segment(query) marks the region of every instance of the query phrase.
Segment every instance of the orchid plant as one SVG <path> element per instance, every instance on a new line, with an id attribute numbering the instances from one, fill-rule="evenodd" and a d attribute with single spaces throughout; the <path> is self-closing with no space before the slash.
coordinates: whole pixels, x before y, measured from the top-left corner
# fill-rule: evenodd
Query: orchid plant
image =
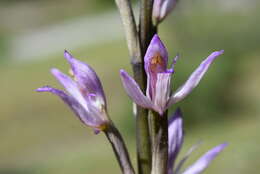
<path id="1" fill-rule="evenodd" d="M 177 0 L 140 0 L 140 13 L 139 30 L 135 21 L 131 0 L 115 0 L 117 5 L 124 25 L 127 43 L 131 59 L 134 77 L 131 77 L 125 70 L 120 70 L 120 74 L 123 86 L 127 94 L 135 104 L 134 114 L 136 119 L 137 161 L 137 174 L 200 174 L 221 151 L 226 147 L 226 143 L 221 144 L 213 148 L 206 153 L 193 164 L 183 171 L 181 168 L 190 155 L 197 148 L 197 144 L 191 148 L 177 164 L 176 159 L 181 149 L 184 137 L 182 113 L 179 107 L 174 114 L 168 120 L 168 110 L 171 106 L 185 98 L 198 84 L 210 66 L 216 58 L 223 54 L 223 50 L 213 52 L 199 65 L 182 86 L 175 91 L 172 91 L 171 84 L 171 79 L 175 71 L 174 67 L 179 57 L 178 55 L 172 60 L 170 66 L 168 66 L 168 51 L 157 33 L 159 25 L 177 5 Z M 64 51 L 64 55 L 70 66 L 71 77 L 54 68 L 51 71 L 52 74 L 65 89 L 65 91 L 54 88 L 49 86 L 45 86 L 37 89 L 38 92 L 49 92 L 56 95 L 64 101 L 72 110 L 82 123 L 92 128 L 95 134 L 97 134 L 103 131 L 111 144 L 120 167 L 123 174 L 134 174 L 136 173 L 130 159 L 126 145 L 120 133 L 110 118 L 108 112 L 106 99 L 101 82 L 96 73 L 89 65 L 75 58 L 68 51 Z"/>

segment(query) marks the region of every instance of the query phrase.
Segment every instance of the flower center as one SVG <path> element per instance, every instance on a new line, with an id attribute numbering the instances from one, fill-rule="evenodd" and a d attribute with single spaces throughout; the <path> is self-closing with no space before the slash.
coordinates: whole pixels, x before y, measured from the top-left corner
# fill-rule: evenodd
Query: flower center
<path id="1" fill-rule="evenodd" d="M 152 73 L 153 72 L 158 72 L 156 73 L 163 72 L 165 71 L 165 63 L 163 59 L 159 53 L 156 53 L 152 58 L 150 64 Z"/>

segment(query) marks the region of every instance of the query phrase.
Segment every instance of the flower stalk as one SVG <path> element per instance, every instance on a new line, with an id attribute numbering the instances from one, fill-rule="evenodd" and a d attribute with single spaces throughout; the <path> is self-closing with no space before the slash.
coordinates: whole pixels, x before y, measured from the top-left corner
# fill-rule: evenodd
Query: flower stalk
<path id="1" fill-rule="evenodd" d="M 126 146 L 122 137 L 120 133 L 116 127 L 111 123 L 107 128 L 104 132 L 110 143 L 112 147 L 123 174 L 135 174 L 132 164 L 130 160 L 128 151 L 127 150 Z"/>
<path id="2" fill-rule="evenodd" d="M 140 19 L 139 32 L 138 32 L 130 0 L 115 0 L 117 6 L 120 13 L 124 28 L 129 52 L 131 59 L 133 74 L 135 80 L 138 84 L 143 92 L 145 92 L 146 86 L 146 75 L 144 69 L 144 62 L 143 57 L 151 38 L 155 31 L 150 31 L 152 27 L 152 8 L 153 2 L 146 0 L 142 0 L 140 10 Z M 146 174 L 150 173 L 151 169 L 151 151 L 149 130 L 148 121 L 148 110 L 138 105 L 136 107 L 136 113 L 134 113 L 136 117 L 136 135 L 137 153 L 137 157 L 138 173 L 142 174 Z"/>

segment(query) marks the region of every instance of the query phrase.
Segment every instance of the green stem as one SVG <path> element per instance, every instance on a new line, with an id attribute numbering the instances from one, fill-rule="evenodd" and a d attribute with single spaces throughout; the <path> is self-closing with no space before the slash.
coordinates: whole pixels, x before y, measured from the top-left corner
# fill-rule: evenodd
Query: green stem
<path id="1" fill-rule="evenodd" d="M 149 121 L 151 138 L 152 146 L 152 169 L 151 174 L 167 174 L 168 153 L 168 123 L 167 112 L 165 112 L 162 116 L 157 113 L 153 111 L 149 111 Z"/>
<path id="2" fill-rule="evenodd" d="M 155 27 L 152 22 L 152 14 L 153 4 L 153 0 L 141 0 L 140 3 L 140 16 L 139 31 L 139 35 L 141 44 L 142 54 L 144 56 L 148 46 L 154 34 L 157 32 Z"/>
<path id="3" fill-rule="evenodd" d="M 146 80 L 147 78 L 144 69 L 144 56 L 146 52 L 148 46 L 153 36 L 156 31 L 155 27 L 152 24 L 152 12 L 153 0 L 140 0 L 140 12 L 139 35 L 141 52 L 140 53 L 142 57 L 142 61 L 140 62 L 139 66 L 133 65 L 134 78 L 137 80 L 141 77 L 143 78 L 137 82 L 140 86 L 144 93 L 146 88 Z M 151 172 L 152 159 L 150 135 L 149 131 L 148 118 L 148 110 L 142 108 L 137 105 L 136 124 L 136 131 L 137 151 L 138 173 L 141 174 L 150 174 Z"/>
<path id="4" fill-rule="evenodd" d="M 108 127 L 104 132 L 110 143 L 112 147 L 123 174 L 135 174 L 133 167 L 131 163 L 127 149 L 123 139 L 120 133 L 116 127 L 111 123 Z"/>

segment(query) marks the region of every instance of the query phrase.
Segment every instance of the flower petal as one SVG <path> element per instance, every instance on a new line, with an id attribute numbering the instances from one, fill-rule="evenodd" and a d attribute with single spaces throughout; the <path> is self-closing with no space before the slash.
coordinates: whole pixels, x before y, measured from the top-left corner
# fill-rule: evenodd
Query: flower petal
<path id="1" fill-rule="evenodd" d="M 176 173 L 179 173 L 180 170 L 183 165 L 190 156 L 192 153 L 194 151 L 198 148 L 201 143 L 202 142 L 197 142 L 199 143 L 194 144 L 188 151 L 184 156 L 178 163 L 178 164 L 175 169 L 174 172 L 174 173 L 178 174 Z"/>
<path id="2" fill-rule="evenodd" d="M 174 8 L 176 6 L 177 0 L 165 0 L 161 7 L 160 15 L 160 19 L 162 20 L 165 19 L 165 18 Z"/>
<path id="3" fill-rule="evenodd" d="M 104 121 L 102 122 L 107 122 L 108 120 L 108 118 L 105 106 L 102 103 L 102 101 L 98 101 L 101 99 L 95 94 L 89 94 L 86 99 L 87 104 L 89 107 L 89 114 L 93 116 L 94 118 L 98 118 L 99 119 Z"/>
<path id="4" fill-rule="evenodd" d="M 226 143 L 219 145 L 215 147 L 209 151 L 205 154 L 192 165 L 182 173 L 185 174 L 199 174 L 205 170 L 211 162 L 227 145 L 227 143 Z"/>
<path id="5" fill-rule="evenodd" d="M 157 112 L 161 115 L 163 115 L 163 114 L 166 109 L 166 105 L 169 99 L 170 94 L 171 90 L 170 86 L 171 78 L 171 73 L 159 73 L 157 76 L 157 80 L 155 92 L 154 100 L 154 107 L 155 107 Z"/>
<path id="6" fill-rule="evenodd" d="M 187 96 L 198 84 L 208 69 L 211 64 L 216 58 L 222 54 L 223 54 L 224 50 L 220 50 L 222 51 L 218 51 L 214 52 L 205 59 L 194 72 L 190 75 L 189 79 L 185 82 L 185 84 L 180 87 L 171 97 L 170 102 L 169 100 L 168 106 L 169 106 L 181 100 Z"/>
<path id="7" fill-rule="evenodd" d="M 64 55 L 65 58 L 67 59 L 71 66 L 72 71 L 76 78 L 76 80 L 79 86 L 85 94 L 84 93 L 85 96 L 89 94 L 90 93 L 95 93 L 97 96 L 102 98 L 104 102 L 104 105 L 106 105 L 106 101 L 104 93 L 103 88 L 99 79 L 97 75 L 93 69 L 87 64 L 74 58 L 70 53 L 65 50 Z"/>
<path id="8" fill-rule="evenodd" d="M 91 127 L 95 127 L 94 128 L 98 127 L 103 124 L 103 121 L 97 117 L 94 117 L 89 114 L 85 109 L 85 108 L 82 107 L 76 99 L 71 96 L 68 95 L 64 92 L 58 89 L 53 88 L 48 86 L 44 86 L 44 87 L 39 88 L 35 91 L 40 92 L 50 92 L 60 97 L 72 110 L 81 121 L 85 124 Z"/>
<path id="9" fill-rule="evenodd" d="M 61 83 L 71 96 L 75 98 L 87 111 L 89 110 L 87 105 L 86 102 L 86 101 L 77 85 L 70 77 L 64 74 L 57 69 L 52 69 L 51 71 L 52 73 L 60 83 Z"/>
<path id="10" fill-rule="evenodd" d="M 183 125 L 182 114 L 180 108 L 178 108 L 174 114 L 169 120 L 168 127 L 168 134 L 169 138 L 168 143 L 169 143 L 168 152 L 169 157 L 168 158 L 168 174 L 172 174 L 173 173 L 173 169 L 174 163 L 180 150 L 183 143 Z"/>
<path id="11" fill-rule="evenodd" d="M 132 77 L 128 75 L 128 73 L 123 70 L 120 70 L 121 79 L 124 87 L 128 95 L 136 104 L 145 108 L 152 108 L 153 106 L 153 105 L 150 99 L 147 98 L 143 93 L 138 85 Z"/>
<path id="12" fill-rule="evenodd" d="M 154 0 L 153 9 L 153 17 L 155 25 L 157 25 L 159 23 L 172 11 L 176 4 L 176 0 Z"/>
<path id="13" fill-rule="evenodd" d="M 155 34 L 151 41 L 144 58 L 145 70 L 148 78 L 149 92 L 150 98 L 153 98 L 154 96 L 154 91 L 157 79 L 157 74 L 167 72 L 168 53 L 164 45 L 160 39 L 158 35 Z"/>
<path id="14" fill-rule="evenodd" d="M 152 11 L 153 21 L 156 26 L 161 20 L 161 18 L 160 14 L 161 8 L 163 1 L 164 0 L 154 0 L 153 7 L 153 13 Z"/>

